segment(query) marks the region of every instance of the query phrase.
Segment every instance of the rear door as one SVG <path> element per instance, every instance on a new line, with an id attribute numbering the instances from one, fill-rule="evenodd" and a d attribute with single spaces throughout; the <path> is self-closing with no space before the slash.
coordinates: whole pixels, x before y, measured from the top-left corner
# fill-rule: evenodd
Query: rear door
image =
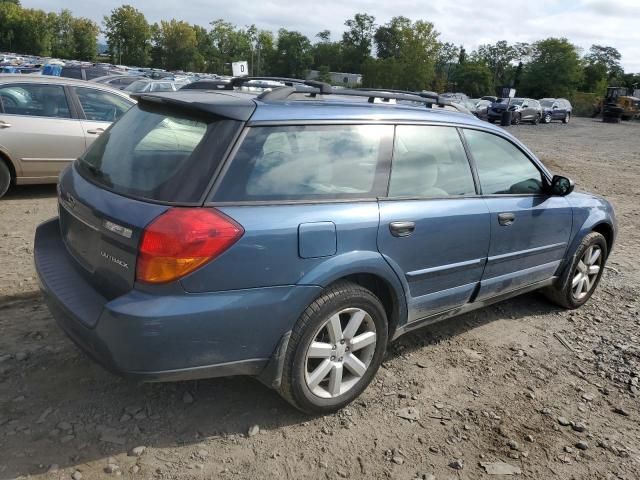
<path id="1" fill-rule="evenodd" d="M 102 89 L 87 87 L 71 87 L 71 90 L 77 99 L 81 117 L 83 117 L 82 122 L 82 126 L 85 136 L 85 141 L 86 147 L 89 147 L 97 137 L 107 129 L 111 124 L 118 119 L 135 104 L 131 99 L 112 93 L 106 91 Z"/>
<path id="2" fill-rule="evenodd" d="M 79 119 L 75 118 L 64 87 L 60 85 L 53 85 L 30 83 L 0 84 L 0 145 L 18 165 L 18 175 L 22 177 L 55 180 L 62 169 L 81 154 L 85 148 L 84 133 Z"/>
<path id="3" fill-rule="evenodd" d="M 566 112 L 566 110 L 563 103 L 559 101 L 555 101 L 554 104 L 552 113 L 553 119 L 558 120 L 564 119 Z"/>
<path id="4" fill-rule="evenodd" d="M 489 247 L 489 211 L 483 199 L 477 196 L 472 173 L 459 133 L 455 127 L 422 125 L 398 125 L 396 129 L 393 158 L 388 197 L 380 201 L 380 225 L 378 235 L 378 249 L 406 286 L 410 322 L 461 305 L 469 301 L 481 278 Z"/>
<path id="5" fill-rule="evenodd" d="M 513 143 L 503 137 L 487 132 L 465 129 L 464 134 L 477 170 L 483 195 L 490 212 L 491 242 L 486 266 L 477 299 L 480 300 L 549 279 L 554 275 L 566 251 L 572 226 L 572 208 L 564 197 L 548 195 L 544 187 L 543 174 L 531 159 Z"/>

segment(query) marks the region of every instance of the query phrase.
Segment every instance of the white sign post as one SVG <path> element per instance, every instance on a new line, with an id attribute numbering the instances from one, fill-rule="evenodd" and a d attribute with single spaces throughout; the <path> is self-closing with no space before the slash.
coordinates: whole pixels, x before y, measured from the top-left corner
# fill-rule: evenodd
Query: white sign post
<path id="1" fill-rule="evenodd" d="M 248 76 L 248 62 L 246 61 L 239 61 L 237 62 L 233 62 L 232 65 L 232 73 L 234 77 L 237 77 Z"/>

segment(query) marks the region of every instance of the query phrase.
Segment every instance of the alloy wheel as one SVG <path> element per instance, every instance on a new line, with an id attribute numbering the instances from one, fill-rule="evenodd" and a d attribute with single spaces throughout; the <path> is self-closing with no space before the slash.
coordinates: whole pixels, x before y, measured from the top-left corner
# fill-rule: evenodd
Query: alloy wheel
<path id="1" fill-rule="evenodd" d="M 551 121 L 551 116 L 550 114 L 546 114 L 544 119 L 545 123 L 550 123 Z"/>
<path id="2" fill-rule="evenodd" d="M 602 265 L 602 249 L 597 245 L 591 245 L 584 253 L 581 259 L 576 267 L 572 281 L 572 294 L 575 300 L 581 300 L 589 294 L 595 285 L 599 273 Z"/>
<path id="3" fill-rule="evenodd" d="M 367 312 L 359 308 L 346 308 L 332 315 L 317 331 L 307 350 L 305 357 L 305 381 L 310 391 L 315 395 L 322 398 L 335 398 L 345 393 L 355 386 L 367 372 L 375 353 L 377 337 L 375 323 Z"/>

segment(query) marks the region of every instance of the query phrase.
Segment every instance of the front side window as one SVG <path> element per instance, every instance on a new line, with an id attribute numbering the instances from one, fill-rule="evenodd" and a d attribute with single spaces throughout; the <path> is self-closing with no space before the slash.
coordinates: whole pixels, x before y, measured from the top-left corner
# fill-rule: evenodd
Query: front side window
<path id="1" fill-rule="evenodd" d="M 8 85 L 0 87 L 0 100 L 3 112 L 7 114 L 59 118 L 71 118 L 70 112 L 65 92 L 63 87 L 59 85 L 20 84 L 16 85 Z"/>
<path id="2" fill-rule="evenodd" d="M 462 142 L 456 129 L 452 127 L 430 126 L 397 126 L 389 190 L 389 197 L 440 197 L 470 195 L 476 194 L 472 174 Z"/>
<path id="3" fill-rule="evenodd" d="M 483 194 L 487 195 L 494 194 L 532 194 L 543 193 L 543 178 L 540 171 L 524 153 L 513 144 L 505 139 L 490 133 L 467 129 L 464 132 L 471 153 L 475 161 Z"/>
<path id="4" fill-rule="evenodd" d="M 107 122 L 113 122 L 120 118 L 133 104 L 133 103 L 117 95 L 97 89 L 82 87 L 75 87 L 75 91 L 85 114 L 87 120 Z"/>
<path id="5" fill-rule="evenodd" d="M 344 125 L 340 126 L 308 125 L 301 126 L 252 127 L 246 135 L 214 197 L 216 201 L 305 200 L 326 200 L 346 198 L 367 198 L 383 195 L 386 189 L 388 157 L 390 153 L 387 149 L 393 134 L 393 125 Z"/>

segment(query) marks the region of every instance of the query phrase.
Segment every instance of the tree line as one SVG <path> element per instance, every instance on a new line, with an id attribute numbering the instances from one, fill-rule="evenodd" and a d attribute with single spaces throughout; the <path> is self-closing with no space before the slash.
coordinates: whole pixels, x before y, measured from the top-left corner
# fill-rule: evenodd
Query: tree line
<path id="1" fill-rule="evenodd" d="M 378 24 L 374 16 L 360 12 L 344 22 L 345 32 L 335 41 L 329 30 L 322 30 L 312 40 L 298 31 L 281 28 L 276 33 L 253 26 L 240 27 L 222 19 L 212 21 L 207 28 L 174 19 L 149 24 L 144 13 L 129 5 L 124 5 L 111 11 L 102 21 L 102 32 L 107 39 L 109 55 L 112 63 L 177 70 L 231 74 L 231 62 L 247 59 L 251 75 L 304 77 L 310 69 L 319 70 L 321 80 L 330 81 L 329 72 L 362 73 L 365 87 L 464 92 L 472 96 L 494 94 L 497 86 L 514 86 L 520 95 L 535 97 L 572 97 L 577 91 L 603 93 L 607 85 L 631 86 L 640 82 L 640 74 L 625 73 L 620 63 L 621 55 L 615 47 L 594 45 L 585 53 L 565 38 L 549 38 L 531 43 L 510 43 L 504 40 L 480 46 L 470 53 L 462 46 L 443 41 L 432 22 L 398 16 L 383 24 Z M 95 57 L 95 40 L 100 28 L 88 19 L 74 18 L 67 9 L 57 14 L 20 7 L 18 0 L 0 0 L 0 50 L 12 50 L 24 53 L 90 60 Z"/>

